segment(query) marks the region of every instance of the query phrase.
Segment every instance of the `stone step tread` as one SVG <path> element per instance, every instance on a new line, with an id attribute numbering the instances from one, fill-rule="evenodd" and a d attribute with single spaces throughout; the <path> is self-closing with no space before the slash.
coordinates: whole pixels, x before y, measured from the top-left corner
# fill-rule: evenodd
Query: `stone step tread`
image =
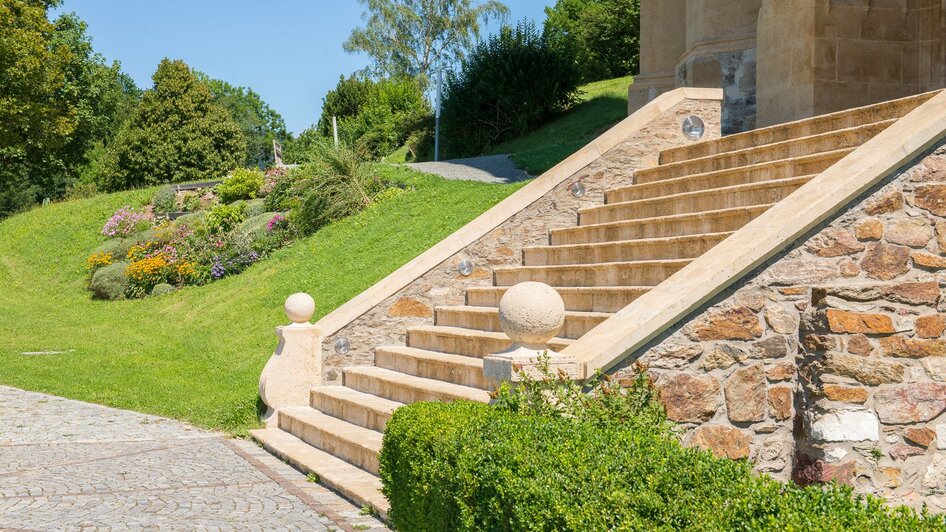
<path id="1" fill-rule="evenodd" d="M 681 184 L 701 180 L 710 180 L 714 177 L 737 173 L 749 173 L 753 171 L 790 162 L 808 162 L 828 158 L 835 158 L 839 159 L 853 152 L 855 148 L 844 148 L 841 149 L 795 157 L 787 159 L 781 159 L 732 168 L 699 173 L 655 181 L 643 182 L 606 191 L 606 204 L 610 204 L 608 197 L 630 191 L 639 191 L 653 189 L 660 191 L 677 184 Z M 771 179 L 755 181 L 755 183 L 770 181 Z M 651 196 L 648 200 L 665 196 Z M 708 189 L 698 189 L 703 192 Z M 662 168 L 658 166 L 653 168 Z"/>
<path id="2" fill-rule="evenodd" d="M 894 123 L 898 119 L 887 119 L 834 130 L 795 138 L 728 151 L 721 152 L 676 162 L 663 164 L 653 168 L 662 168 L 679 166 L 691 164 L 700 164 L 711 160 L 763 151 L 784 146 L 803 143 L 811 140 L 841 136 L 847 133 L 873 129 L 884 128 Z"/>
<path id="3" fill-rule="evenodd" d="M 343 460 L 310 445 L 295 436 L 276 428 L 250 430 L 250 435 L 268 451 L 306 473 L 311 473 L 319 476 L 319 483 L 337 492 L 358 506 L 369 506 L 378 511 L 383 518 L 387 518 L 389 504 L 381 491 L 382 484 L 380 478 Z"/>
<path id="4" fill-rule="evenodd" d="M 474 369 L 483 369 L 483 361 L 481 358 L 427 350 L 404 346 L 378 346 L 375 351 L 382 351 L 400 356 L 418 359 L 428 360 L 446 363 L 451 365 L 462 366 Z"/>
<path id="5" fill-rule="evenodd" d="M 613 246 L 633 246 L 637 245 L 644 246 L 651 245 L 670 244 L 698 240 L 718 238 L 724 238 L 734 233 L 732 230 L 727 232 L 715 232 L 667 237 L 647 238 L 601 242 L 596 242 L 573 244 L 562 244 L 535 246 L 526 246 L 522 251 L 559 250 L 580 250 L 602 248 Z M 589 225 L 584 227 L 593 227 L 593 225 Z"/>
<path id="6" fill-rule="evenodd" d="M 572 287 L 554 287 L 555 290 L 561 293 L 590 293 L 609 294 L 607 293 L 617 294 L 627 292 L 638 292 L 643 293 L 653 289 L 649 286 L 630 286 L 608 287 L 580 286 Z M 489 292 L 504 293 L 511 287 L 497 286 L 479 286 L 467 288 L 467 292 Z"/>
<path id="7" fill-rule="evenodd" d="M 638 297 L 649 291 L 652 287 L 642 286 L 622 286 L 618 287 L 604 286 L 597 287 L 589 286 L 574 286 L 570 287 L 554 287 L 565 300 L 566 309 L 580 311 L 598 311 L 617 312 Z M 498 307 L 500 300 L 509 287 L 487 287 L 468 287 L 467 292 L 467 303 L 485 306 Z"/>
<path id="8" fill-rule="evenodd" d="M 383 368 L 371 366 L 346 367 L 343 371 L 343 375 L 357 374 L 381 381 L 387 382 L 418 389 L 431 391 L 451 396 L 460 399 L 482 402 L 490 402 L 489 392 L 479 389 L 427 378 L 410 375 Z"/>
<path id="9" fill-rule="evenodd" d="M 494 268 L 494 273 L 513 271 L 562 271 L 585 270 L 606 270 L 610 268 L 629 267 L 637 267 L 641 268 L 670 265 L 685 265 L 693 261 L 690 259 L 659 259 L 657 260 L 620 261 L 596 263 L 592 264 L 558 265 L 524 266 L 498 266 Z"/>
<path id="10" fill-rule="evenodd" d="M 498 315 L 498 307 L 473 306 L 465 305 L 457 306 L 439 306 L 435 309 L 452 312 L 489 315 Z M 601 312 L 571 311 L 566 310 L 565 314 L 566 318 L 572 317 L 576 318 L 606 319 L 614 314 L 611 313 Z"/>
<path id="11" fill-rule="evenodd" d="M 931 98 L 940 91 L 937 90 L 907 97 L 834 112 L 774 125 L 726 136 L 721 138 L 668 149 L 661 152 L 661 160 L 678 156 L 684 156 L 695 151 L 702 151 L 712 146 L 739 144 L 754 137 L 763 137 L 779 131 L 789 131 L 813 123 L 828 123 L 848 117 L 863 114 L 872 115 L 871 110 L 879 110 L 901 106 L 903 111 L 890 117 L 895 118 L 900 118 L 913 109 Z M 833 128 L 822 132 L 834 131 L 839 128 Z M 889 112 L 883 115 L 888 116 Z"/>
<path id="12" fill-rule="evenodd" d="M 337 438 L 371 453 L 380 453 L 383 436 L 380 432 L 357 425 L 332 416 L 308 406 L 281 408 L 278 414 L 281 416 L 285 415 Z"/>
<path id="13" fill-rule="evenodd" d="M 360 405 L 368 409 L 379 413 L 390 414 L 396 409 L 404 405 L 402 403 L 366 393 L 347 387 L 339 385 L 323 385 L 312 388 L 312 393 L 316 393 L 342 401 L 355 404 Z"/>
<path id="14" fill-rule="evenodd" d="M 787 186 L 802 185 L 817 176 L 809 175 L 804 176 L 771 180 L 761 182 L 735 185 L 667 195 L 656 198 L 648 198 L 621 202 L 583 208 L 578 210 L 579 215 L 584 213 L 619 208 L 625 208 L 661 202 L 666 202 L 683 199 L 713 195 L 722 195 L 737 194 L 741 192 L 771 188 L 778 188 Z M 713 211 L 700 211 L 704 212 L 715 212 Z"/>
<path id="15" fill-rule="evenodd" d="M 486 338 L 494 340 L 503 340 L 508 341 L 509 337 L 502 332 L 488 331 L 449 326 L 429 325 L 431 326 L 415 326 L 408 329 L 409 334 L 411 331 L 424 332 L 436 335 L 475 338 Z M 571 344 L 574 340 L 557 337 L 552 339 L 549 343 L 553 350 L 559 351 Z"/>

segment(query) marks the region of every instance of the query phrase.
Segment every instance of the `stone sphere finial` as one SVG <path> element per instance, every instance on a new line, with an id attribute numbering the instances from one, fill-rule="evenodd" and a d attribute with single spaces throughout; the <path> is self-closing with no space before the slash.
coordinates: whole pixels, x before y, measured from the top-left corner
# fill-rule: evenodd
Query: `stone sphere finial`
<path id="1" fill-rule="evenodd" d="M 565 306 L 560 294 L 547 284 L 536 282 L 522 282 L 508 289 L 501 299 L 499 306 L 499 319 L 502 330 L 514 343 L 534 349 L 545 349 L 545 344 L 556 335 L 564 324 L 565 314 Z"/>
<path id="2" fill-rule="evenodd" d="M 316 306 L 314 300 L 309 294 L 303 293 L 297 293 L 288 297 L 285 303 L 284 308 L 287 317 L 295 324 L 307 324 L 315 312 Z"/>

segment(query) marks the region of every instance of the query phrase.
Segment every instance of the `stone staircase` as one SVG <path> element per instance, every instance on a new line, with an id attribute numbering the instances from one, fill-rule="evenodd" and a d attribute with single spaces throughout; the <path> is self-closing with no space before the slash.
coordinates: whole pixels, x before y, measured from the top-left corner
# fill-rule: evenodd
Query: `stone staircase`
<path id="1" fill-rule="evenodd" d="M 468 288 L 465 306 L 436 307 L 433 324 L 408 328 L 405 346 L 377 346 L 374 366 L 347 367 L 343 372 L 343 386 L 319 386 L 312 389 L 310 406 L 279 409 L 277 426 L 252 432 L 269 451 L 318 476 L 321 481 L 357 502 L 385 512 L 389 506 L 379 491 L 378 460 L 384 426 L 396 408 L 412 402 L 466 400 L 487 402 L 496 383 L 483 376 L 483 357 L 509 349 L 510 339 L 500 331 L 498 305 L 507 288 L 524 281 L 541 281 L 558 289 L 566 306 L 565 325 L 547 347 L 558 352 L 723 240 L 931 97 L 927 94 L 661 151 L 659 166 L 635 172 L 634 185 L 607 191 L 604 204 L 579 210 L 576 226 L 549 231 L 549 245 L 522 248 L 522 265 L 493 268 L 493 286 Z"/>

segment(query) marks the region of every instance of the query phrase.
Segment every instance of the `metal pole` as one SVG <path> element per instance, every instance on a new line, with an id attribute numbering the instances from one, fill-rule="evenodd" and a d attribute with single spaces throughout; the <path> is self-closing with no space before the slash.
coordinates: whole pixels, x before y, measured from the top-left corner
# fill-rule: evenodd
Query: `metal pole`
<path id="1" fill-rule="evenodd" d="M 435 121 L 435 147 L 434 160 L 439 162 L 440 131 L 441 104 L 442 90 L 442 70 L 438 70 L 437 77 L 437 91 L 436 98 Z"/>
<path id="2" fill-rule="evenodd" d="M 333 130 L 334 144 L 336 149 L 338 148 L 339 144 L 338 131 L 337 124 L 337 120 L 336 116 L 333 115 Z"/>

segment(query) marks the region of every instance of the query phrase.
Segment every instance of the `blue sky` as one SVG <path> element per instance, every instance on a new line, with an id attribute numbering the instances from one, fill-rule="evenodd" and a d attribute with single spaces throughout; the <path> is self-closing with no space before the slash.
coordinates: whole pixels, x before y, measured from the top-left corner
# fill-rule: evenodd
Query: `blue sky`
<path id="1" fill-rule="evenodd" d="M 362 6 L 355 0 L 256 0 L 65 0 L 59 11 L 75 11 L 88 25 L 94 48 L 109 60 L 119 60 L 124 70 L 142 87 L 151 87 L 151 76 L 159 61 L 165 57 L 182 59 L 194 68 L 235 85 L 251 87 L 285 118 L 288 128 L 296 134 L 318 120 L 323 95 L 335 86 L 340 75 L 350 73 L 367 65 L 367 57 L 347 55 L 341 46 L 353 28 L 361 24 Z M 529 18 L 541 25 L 544 7 L 553 4 L 555 0 L 506 0 L 513 21 Z"/>

